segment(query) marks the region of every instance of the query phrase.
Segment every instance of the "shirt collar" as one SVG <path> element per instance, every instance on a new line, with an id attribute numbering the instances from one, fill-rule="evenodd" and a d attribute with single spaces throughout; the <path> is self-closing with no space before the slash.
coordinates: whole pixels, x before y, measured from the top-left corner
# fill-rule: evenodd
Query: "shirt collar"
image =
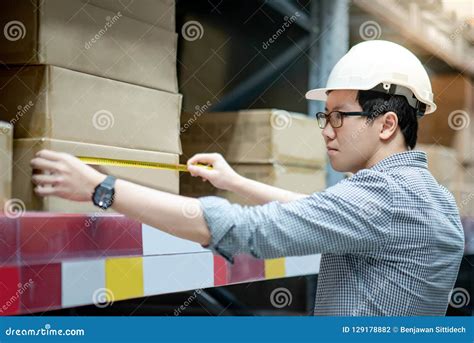
<path id="1" fill-rule="evenodd" d="M 412 150 L 394 154 L 382 160 L 370 168 L 377 171 L 382 171 L 396 167 L 405 166 L 422 168 L 427 169 L 428 167 L 427 156 L 425 152 L 417 150 Z"/>

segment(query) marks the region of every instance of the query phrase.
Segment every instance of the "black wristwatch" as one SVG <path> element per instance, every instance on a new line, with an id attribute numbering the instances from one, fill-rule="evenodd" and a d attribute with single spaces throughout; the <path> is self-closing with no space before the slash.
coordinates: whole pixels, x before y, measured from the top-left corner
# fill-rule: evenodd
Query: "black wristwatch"
<path id="1" fill-rule="evenodd" d="M 92 196 L 92 200 L 95 206 L 97 206 L 104 210 L 105 210 L 112 206 L 114 199 L 115 191 L 115 187 L 114 189 L 116 179 L 114 176 L 108 175 L 105 180 L 96 187 Z"/>

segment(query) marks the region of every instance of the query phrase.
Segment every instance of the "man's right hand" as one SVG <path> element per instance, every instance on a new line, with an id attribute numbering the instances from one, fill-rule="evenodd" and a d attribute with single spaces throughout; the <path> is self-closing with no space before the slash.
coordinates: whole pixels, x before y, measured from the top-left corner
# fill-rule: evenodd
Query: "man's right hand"
<path id="1" fill-rule="evenodd" d="M 191 157 L 187 162 L 187 167 L 193 177 L 201 177 L 204 181 L 208 181 L 215 187 L 223 190 L 234 191 L 234 188 L 242 177 L 234 171 L 221 154 L 217 153 L 200 153 Z M 214 168 L 209 169 L 202 166 L 198 166 L 194 164 L 204 164 L 212 166 Z"/>

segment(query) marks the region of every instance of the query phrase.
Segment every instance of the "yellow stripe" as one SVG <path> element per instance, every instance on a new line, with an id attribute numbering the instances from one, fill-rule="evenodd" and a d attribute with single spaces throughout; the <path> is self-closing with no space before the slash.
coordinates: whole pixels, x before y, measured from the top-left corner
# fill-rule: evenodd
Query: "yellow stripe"
<path id="1" fill-rule="evenodd" d="M 160 169 L 178 171 L 184 172 L 188 172 L 187 165 L 181 164 L 172 164 L 153 162 L 146 162 L 140 161 L 126 160 L 106 158 L 101 158 L 82 156 L 77 156 L 81 161 L 87 164 L 94 165 L 103 165 L 123 167 L 142 168 Z M 212 166 L 201 164 L 197 164 L 195 165 L 205 167 L 208 169 L 212 169 Z"/>
<path id="2" fill-rule="evenodd" d="M 265 278 L 267 279 L 271 279 L 284 277 L 286 276 L 285 263 L 285 258 L 278 258 L 274 259 L 266 259 L 265 262 Z"/>
<path id="3" fill-rule="evenodd" d="M 109 290 L 110 294 L 106 294 L 108 298 L 113 297 L 113 299 L 107 299 L 107 301 L 115 301 L 144 296 L 143 271 L 143 264 L 142 257 L 133 257 L 131 258 L 114 258 L 106 259 L 105 265 L 106 277 L 106 288 Z"/>

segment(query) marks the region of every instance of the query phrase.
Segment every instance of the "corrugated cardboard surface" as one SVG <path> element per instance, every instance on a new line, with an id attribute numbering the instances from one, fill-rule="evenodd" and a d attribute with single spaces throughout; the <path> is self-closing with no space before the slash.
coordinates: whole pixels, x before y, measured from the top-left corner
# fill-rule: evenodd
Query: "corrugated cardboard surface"
<path id="1" fill-rule="evenodd" d="M 315 120 L 303 115 L 291 113 L 282 110 L 266 109 L 234 112 L 210 113 L 184 113 L 181 120 L 181 130 L 184 158 L 188 158 L 196 153 L 205 152 L 219 152 L 231 163 L 272 163 L 289 164 L 302 166 L 321 167 L 326 164 L 326 152 L 324 140 Z"/>
<path id="2" fill-rule="evenodd" d="M 454 115 L 449 119 L 450 114 L 456 111 L 474 111 L 473 102 L 474 90 L 472 82 L 467 78 L 458 73 L 453 74 L 445 74 L 435 75 L 431 78 L 434 97 L 434 101 L 437 105 L 437 109 L 433 114 L 425 115 L 419 122 L 418 142 L 425 144 L 440 144 L 452 147 L 459 127 L 463 123 L 458 119 L 454 120 Z"/>
<path id="3" fill-rule="evenodd" d="M 131 18 L 159 27 L 168 31 L 175 31 L 175 0 L 82 0 L 83 2 L 116 12 L 120 12 L 124 15 Z"/>
<path id="4" fill-rule="evenodd" d="M 83 72 L 175 93 L 178 93 L 176 62 L 177 34 L 128 17 L 123 14 L 119 16 L 115 12 L 87 4 L 79 0 L 45 0 L 29 1 L 3 0 L 0 15 L 0 27 L 13 27 L 18 30 L 7 30 L 8 34 L 0 35 L 0 60 L 6 64 L 51 64 Z"/>
<path id="5" fill-rule="evenodd" d="M 470 217 L 474 218 L 474 182 L 472 183 L 459 183 L 451 186 L 450 189 L 456 200 L 461 217 Z"/>
<path id="6" fill-rule="evenodd" d="M 461 166 L 455 150 L 441 145 L 434 145 L 416 144 L 416 150 L 421 150 L 427 153 L 428 165 L 429 170 L 439 183 L 449 188 L 456 181 L 458 170 Z"/>
<path id="7" fill-rule="evenodd" d="M 1 167 L 0 178 L 0 203 L 1 209 L 3 209 L 5 202 L 11 198 L 12 170 L 12 149 L 13 129 L 11 124 L 3 122 L 0 122 L 0 163 Z"/>
<path id="8" fill-rule="evenodd" d="M 473 113 L 469 114 L 468 121 L 469 125 L 465 124 L 465 127 L 457 131 L 454 138 L 453 147 L 457 151 L 458 157 L 463 164 L 468 165 L 474 166 L 474 108 Z M 463 113 L 469 113 L 468 110 Z"/>
<path id="9" fill-rule="evenodd" d="M 178 163 L 179 155 L 165 153 L 136 150 L 66 141 L 46 139 L 16 139 L 14 143 L 13 192 L 13 197 L 20 199 L 25 203 L 27 210 L 34 210 L 71 213 L 84 212 L 96 212 L 100 210 L 88 202 L 74 202 L 54 197 L 41 198 L 36 196 L 33 191 L 34 186 L 31 181 L 32 172 L 30 161 L 36 152 L 42 149 L 49 149 L 68 153 L 78 156 L 84 156 L 132 160 L 137 161 L 170 163 L 174 164 Z M 106 166 L 100 166 L 100 171 L 117 177 L 149 187 L 172 193 L 179 194 L 179 175 L 177 171 Z"/>
<path id="10" fill-rule="evenodd" d="M 179 121 L 182 96 L 181 95 L 133 85 L 52 66 L 29 66 L 21 68 L 0 69 L 0 104 L 0 119 L 15 123 L 15 138 L 36 138 L 45 137 L 138 149 L 177 153 L 181 153 L 179 134 Z"/>
<path id="11" fill-rule="evenodd" d="M 324 170 L 301 167 L 264 164 L 250 164 L 246 165 L 231 165 L 238 174 L 251 179 L 284 189 L 300 193 L 309 194 L 325 190 L 325 178 L 326 174 Z M 246 199 L 234 193 L 216 189 L 208 182 L 204 182 L 198 177 L 193 177 L 189 174 L 182 174 L 180 180 L 180 187 L 182 195 L 195 197 L 211 195 L 215 195 L 223 197 L 232 202 L 249 205 L 254 204 L 251 199 Z"/>
<path id="12" fill-rule="evenodd" d="M 463 166 L 458 169 L 458 173 L 457 182 L 449 188 L 454 194 L 457 201 L 461 216 L 470 217 L 474 217 L 474 165 L 469 166 Z"/>

